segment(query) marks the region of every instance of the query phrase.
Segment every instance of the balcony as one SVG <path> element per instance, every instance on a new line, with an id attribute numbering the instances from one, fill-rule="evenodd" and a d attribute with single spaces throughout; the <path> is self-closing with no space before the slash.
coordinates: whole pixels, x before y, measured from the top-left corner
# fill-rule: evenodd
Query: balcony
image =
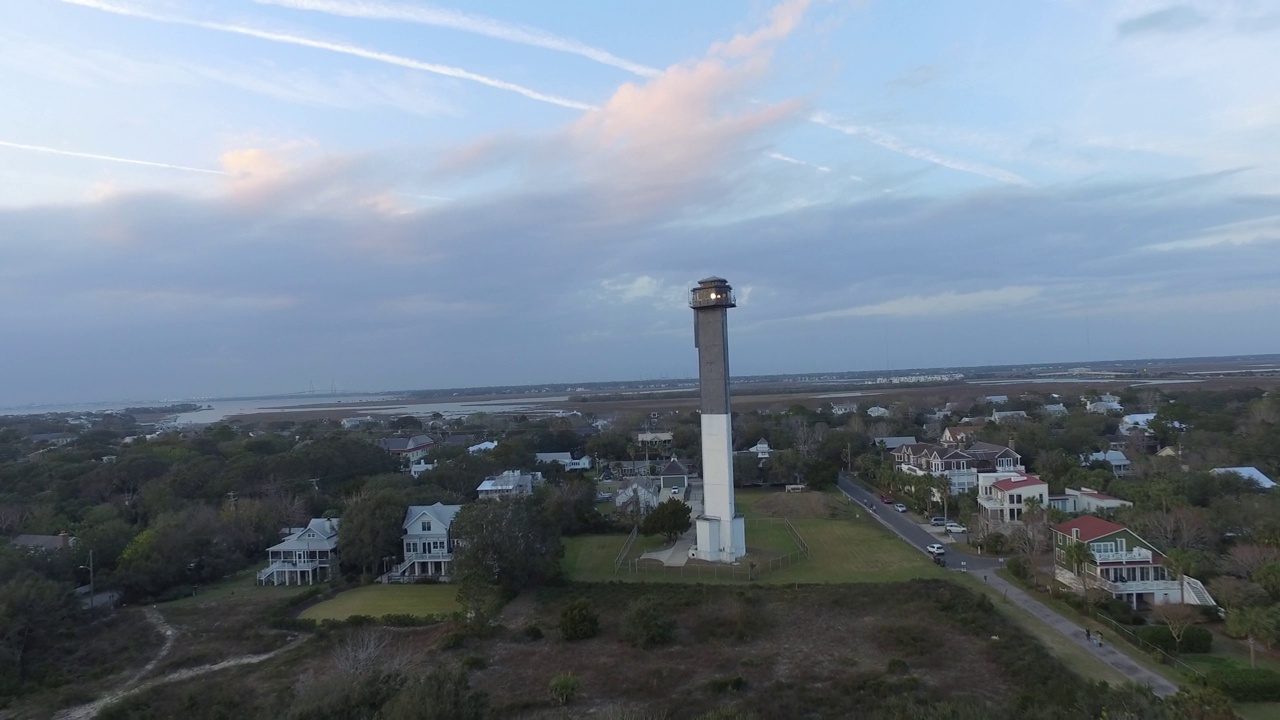
<path id="1" fill-rule="evenodd" d="M 405 553 L 405 563 L 432 561 L 451 561 L 453 558 L 452 552 L 440 551 L 434 551 L 430 552 Z"/>
<path id="2" fill-rule="evenodd" d="M 1143 593 L 1160 592 L 1177 593 L 1180 584 L 1175 580 L 1132 581 L 1114 582 L 1103 580 L 1094 580 L 1091 577 L 1090 582 L 1112 593 Z"/>
<path id="3" fill-rule="evenodd" d="M 1117 562 L 1152 562 L 1153 558 L 1153 553 L 1149 550 L 1142 548 L 1132 550 L 1123 552 L 1093 552 L 1093 557 L 1098 563 Z"/>

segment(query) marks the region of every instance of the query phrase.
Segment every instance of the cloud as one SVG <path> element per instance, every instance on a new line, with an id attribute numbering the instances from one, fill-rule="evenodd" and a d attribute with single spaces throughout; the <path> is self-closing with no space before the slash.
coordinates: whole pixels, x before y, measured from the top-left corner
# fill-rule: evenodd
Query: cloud
<path id="1" fill-rule="evenodd" d="M 558 36 L 539 29 L 523 27 L 491 18 L 425 5 L 378 2 L 367 0 L 254 0 L 258 3 L 361 19 L 404 21 L 468 32 L 510 42 L 576 55 L 644 77 L 656 77 L 662 71 L 617 56 L 605 50 L 587 45 L 575 40 Z"/>
<path id="2" fill-rule="evenodd" d="M 55 148 L 4 141 L 0 141 L 0 147 L 79 158 L 120 163 L 203 174 L 226 175 L 225 171 L 203 168 L 199 168 L 159 162 L 91 153 L 64 150 Z"/>
<path id="3" fill-rule="evenodd" d="M 931 295 L 916 295 L 906 296 L 883 302 L 804 315 L 803 319 L 812 321 L 859 317 L 889 316 L 894 317 L 912 317 L 921 316 L 940 317 L 998 308 L 1009 308 L 1029 301 L 1041 295 L 1043 288 L 1028 286 L 1007 286 L 999 289 L 968 292 L 956 292 L 952 291 Z"/>
<path id="4" fill-rule="evenodd" d="M 160 15 L 132 8 L 94 0 L 59 0 L 61 2 L 125 16 L 165 23 L 189 26 L 250 37 L 268 41 L 322 50 L 468 81 L 513 93 L 541 102 L 577 110 L 592 109 L 592 105 L 531 89 L 527 87 L 458 68 L 425 62 L 397 55 L 371 50 L 348 44 L 314 39 L 296 35 L 264 30 L 247 26 Z"/>
<path id="5" fill-rule="evenodd" d="M 1168 34 L 1185 32 L 1207 24 L 1209 19 L 1193 8 L 1186 5 L 1175 5 L 1164 9 L 1150 12 L 1122 21 L 1117 26 L 1117 32 L 1122 37 L 1144 34 Z"/>
<path id="6" fill-rule="evenodd" d="M 830 173 L 832 168 L 822 165 L 820 165 L 801 160 L 776 152 L 770 152 L 767 156 L 772 159 L 786 163 L 813 168 L 815 170 L 822 173 Z M 861 181 L 861 179 L 851 175 L 851 179 L 856 179 Z"/>
<path id="7" fill-rule="evenodd" d="M 659 308 L 682 307 L 687 304 L 688 290 L 685 286 L 692 287 L 691 282 L 680 285 L 669 285 L 663 281 L 648 275 L 605 279 L 600 282 L 601 291 L 597 296 L 601 301 L 617 303 L 632 303 L 640 301 L 648 302 Z"/>
<path id="8" fill-rule="evenodd" d="M 1203 250 L 1214 248 L 1238 246 L 1264 242 L 1271 243 L 1280 242 L 1280 215 L 1228 224 L 1211 228 L 1190 238 L 1156 243 L 1145 246 L 1144 250 L 1165 252 L 1174 251 Z"/>
<path id="9" fill-rule="evenodd" d="M 977 163 L 959 160 L 945 156 L 928 149 L 911 145 L 889 134 L 872 127 L 839 121 L 827 113 L 818 112 L 809 116 L 812 122 L 824 127 L 855 137 L 865 138 L 874 144 L 894 152 L 959 171 L 984 177 L 1008 184 L 1030 186 L 1030 181 L 1010 171 Z"/>

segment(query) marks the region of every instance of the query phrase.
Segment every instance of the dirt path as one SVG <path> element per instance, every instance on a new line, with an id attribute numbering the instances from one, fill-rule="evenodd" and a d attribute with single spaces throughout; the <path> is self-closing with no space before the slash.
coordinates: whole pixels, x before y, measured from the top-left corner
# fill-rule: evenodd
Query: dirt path
<path id="1" fill-rule="evenodd" d="M 211 664 L 178 670 L 168 674 L 142 681 L 172 649 L 178 632 L 165 621 L 163 617 L 153 606 L 145 610 L 147 617 L 165 637 L 164 645 L 152 660 L 117 689 L 90 703 L 58 712 L 54 716 L 54 720 L 91 720 L 104 708 L 134 694 L 171 682 L 183 680 L 236 666 L 260 663 L 276 655 L 292 649 L 305 641 L 306 637 L 296 638 L 283 647 L 263 654 L 239 656 Z"/>

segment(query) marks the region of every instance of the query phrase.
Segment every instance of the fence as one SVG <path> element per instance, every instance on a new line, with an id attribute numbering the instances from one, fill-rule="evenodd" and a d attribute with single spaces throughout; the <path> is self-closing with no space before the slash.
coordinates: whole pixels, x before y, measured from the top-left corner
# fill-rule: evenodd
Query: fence
<path id="1" fill-rule="evenodd" d="M 645 563 L 638 559 L 624 559 L 634 542 L 637 530 L 633 530 L 615 564 L 615 574 L 623 565 L 630 574 L 645 573 L 656 574 L 669 577 L 738 581 L 754 581 L 771 573 L 789 567 L 809 557 L 810 550 L 808 544 L 790 521 L 785 518 L 768 519 L 772 525 L 782 523 L 797 546 L 797 550 L 782 556 L 760 561 L 750 558 L 744 565 L 728 565 L 721 563 L 688 563 L 678 566 L 669 566 L 658 563 Z"/>
<path id="2" fill-rule="evenodd" d="M 1135 648 L 1151 653 L 1154 658 L 1161 662 L 1193 675 L 1201 681 L 1205 680 L 1206 676 L 1203 672 L 1156 646 L 1142 639 L 1131 629 L 1100 613 L 1090 611 L 1089 615 L 1096 620 L 1107 623 L 1112 630 L 1117 636 L 1122 638 Z"/>

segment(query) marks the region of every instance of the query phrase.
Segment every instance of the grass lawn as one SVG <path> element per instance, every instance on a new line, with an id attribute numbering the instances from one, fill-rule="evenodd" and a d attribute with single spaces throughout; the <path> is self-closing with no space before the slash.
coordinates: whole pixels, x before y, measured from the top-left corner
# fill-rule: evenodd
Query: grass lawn
<path id="1" fill-rule="evenodd" d="M 256 574 L 262 567 L 256 566 L 242 571 L 221 582 L 207 586 L 200 586 L 194 595 L 160 604 L 161 608 L 176 608 L 239 595 L 252 594 L 254 598 L 283 599 L 300 593 L 313 587 L 308 585 L 274 586 L 270 585 L 258 586 L 256 582 Z"/>
<path id="2" fill-rule="evenodd" d="M 1212 652 L 1208 654 L 1186 654 L 1180 658 L 1202 672 L 1208 672 L 1216 668 L 1250 667 L 1249 649 L 1245 642 L 1228 637 L 1220 632 L 1220 626 L 1213 629 L 1214 638 Z M 1256 720 L 1280 718 L 1280 702 L 1256 702 L 1252 703 L 1236 703 L 1234 707 L 1238 714 L 1246 720 Z M 1256 666 L 1280 672 L 1280 659 L 1262 647 L 1258 647 L 1256 655 Z"/>
<path id="3" fill-rule="evenodd" d="M 331 599 L 310 607 L 301 613 L 300 617 L 313 620 L 336 619 L 340 620 L 355 615 L 364 615 L 376 617 L 392 614 L 405 614 L 419 616 L 445 614 L 461 609 L 456 600 L 457 586 L 446 584 L 394 585 L 370 585 L 343 592 Z"/>
<path id="4" fill-rule="evenodd" d="M 792 522 L 810 548 L 810 557 L 790 567 L 765 574 L 758 582 L 772 584 L 809 583 L 891 582 L 916 578 L 945 577 L 947 573 L 904 543 L 865 512 L 844 503 L 843 496 L 812 493 L 806 501 L 811 505 L 823 498 L 840 498 L 818 503 L 825 511 L 807 519 L 793 517 Z M 632 581 L 677 582 L 682 577 L 671 574 L 614 574 L 613 562 L 625 541 L 624 535 L 597 535 L 567 538 L 564 565 L 567 576 L 576 581 Z M 788 554 L 797 548 L 782 524 L 762 515 L 756 508 L 757 503 L 776 504 L 780 492 L 760 490 L 739 490 L 736 494 L 736 506 L 746 516 L 747 545 L 771 557 Z M 639 536 L 629 557 L 662 547 L 663 538 Z M 714 578 L 691 574 L 683 579 L 689 582 L 713 582 Z M 799 503 L 798 494 L 785 500 Z"/>

